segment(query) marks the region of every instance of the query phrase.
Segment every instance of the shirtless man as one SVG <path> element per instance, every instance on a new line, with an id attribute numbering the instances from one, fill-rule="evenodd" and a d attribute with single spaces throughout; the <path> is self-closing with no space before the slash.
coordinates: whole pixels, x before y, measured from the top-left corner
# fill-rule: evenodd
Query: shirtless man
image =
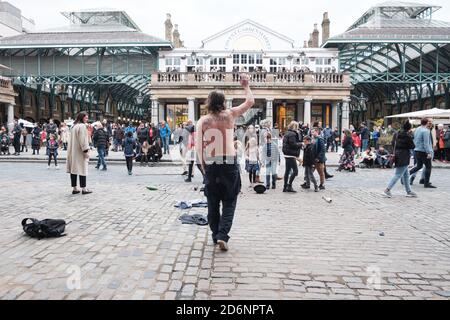
<path id="1" fill-rule="evenodd" d="M 205 194 L 208 200 L 208 219 L 211 230 L 214 244 L 218 244 L 222 251 L 228 251 L 228 242 L 230 238 L 228 235 L 231 229 L 237 202 L 237 198 L 241 188 L 241 182 L 234 144 L 234 135 L 235 119 L 247 112 L 254 105 L 255 101 L 249 86 L 249 79 L 248 75 L 242 74 L 240 81 L 245 91 L 246 100 L 242 105 L 230 109 L 226 109 L 225 104 L 225 98 L 224 94 L 216 91 L 211 92 L 208 98 L 208 114 L 200 119 L 197 125 L 196 138 L 196 149 L 200 164 L 205 175 Z M 220 205 L 221 201 L 223 208 L 221 217 L 220 213 Z"/>

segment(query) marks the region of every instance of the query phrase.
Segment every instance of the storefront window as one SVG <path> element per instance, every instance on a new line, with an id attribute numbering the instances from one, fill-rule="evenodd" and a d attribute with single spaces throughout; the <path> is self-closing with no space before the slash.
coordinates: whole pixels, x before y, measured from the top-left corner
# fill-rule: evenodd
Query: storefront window
<path id="1" fill-rule="evenodd" d="M 322 124 L 323 116 L 323 109 L 322 105 L 313 105 L 311 111 L 311 122 L 312 124 L 321 122 Z"/>
<path id="2" fill-rule="evenodd" d="M 183 123 L 188 121 L 188 105 L 167 105 L 167 123 L 168 123 L 171 130 L 175 130 L 177 126 Z"/>
<path id="3" fill-rule="evenodd" d="M 277 117 L 277 121 L 278 127 L 282 133 L 286 131 L 288 126 L 291 122 L 295 120 L 295 114 L 296 106 L 294 105 L 280 105 L 278 108 Z"/>

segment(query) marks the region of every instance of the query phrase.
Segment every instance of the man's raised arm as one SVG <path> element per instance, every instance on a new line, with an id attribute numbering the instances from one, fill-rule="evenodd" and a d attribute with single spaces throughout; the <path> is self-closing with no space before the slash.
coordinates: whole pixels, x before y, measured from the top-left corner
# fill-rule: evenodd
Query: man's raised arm
<path id="1" fill-rule="evenodd" d="M 246 95 L 246 100 L 244 103 L 237 107 L 231 109 L 232 114 L 234 118 L 236 118 L 242 115 L 250 109 L 255 104 L 255 100 L 249 86 L 249 76 L 246 74 L 242 74 L 241 77 L 240 81 L 245 91 Z"/>

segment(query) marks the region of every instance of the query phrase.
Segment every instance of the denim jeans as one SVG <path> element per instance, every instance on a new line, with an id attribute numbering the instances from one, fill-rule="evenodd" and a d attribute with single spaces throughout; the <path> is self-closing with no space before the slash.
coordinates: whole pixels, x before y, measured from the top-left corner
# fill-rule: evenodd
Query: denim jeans
<path id="1" fill-rule="evenodd" d="M 294 158 L 285 158 L 286 167 L 284 179 L 284 186 L 286 187 L 288 186 L 292 186 L 293 182 L 298 175 L 298 171 L 297 160 Z"/>
<path id="2" fill-rule="evenodd" d="M 314 176 L 313 171 L 313 167 L 311 166 L 305 166 L 305 182 L 307 186 L 310 186 L 311 182 L 313 183 L 314 187 L 317 187 L 317 182 Z"/>
<path id="3" fill-rule="evenodd" d="M 241 189 L 241 183 L 239 169 L 237 164 L 212 164 L 205 167 L 205 192 L 208 202 L 208 219 L 210 228 L 212 232 L 212 237 L 214 242 L 220 240 L 228 242 L 230 238 L 228 235 L 232 227 L 237 201 L 238 195 Z M 222 216 L 220 212 L 220 206 L 222 203 Z"/>
<path id="4" fill-rule="evenodd" d="M 363 139 L 362 142 L 362 152 L 364 152 L 369 146 L 369 140 L 367 139 Z"/>
<path id="5" fill-rule="evenodd" d="M 169 152 L 169 145 L 170 141 L 169 136 L 166 136 L 162 138 L 162 139 L 164 154 L 168 154 Z"/>
<path id="6" fill-rule="evenodd" d="M 417 150 L 415 154 L 416 160 L 417 162 L 415 167 L 410 171 L 410 175 L 414 177 L 415 177 L 416 173 L 422 169 L 425 165 L 425 169 L 423 175 L 425 185 L 427 185 L 430 183 L 430 179 L 432 167 L 432 163 L 430 159 L 427 158 L 427 153 L 423 152 L 417 152 Z"/>
<path id="7" fill-rule="evenodd" d="M 403 182 L 405 187 L 406 192 L 411 192 L 410 182 L 409 180 L 410 176 L 409 175 L 408 166 L 404 166 L 400 167 L 396 167 L 395 170 L 395 174 L 393 178 L 391 180 L 388 186 L 388 188 L 390 191 L 401 178 Z"/>
<path id="8" fill-rule="evenodd" d="M 97 149 L 99 158 L 98 156 L 97 168 L 101 167 L 99 166 L 102 165 L 104 169 L 105 168 L 108 166 L 106 166 L 105 155 L 105 147 L 98 147 Z"/>

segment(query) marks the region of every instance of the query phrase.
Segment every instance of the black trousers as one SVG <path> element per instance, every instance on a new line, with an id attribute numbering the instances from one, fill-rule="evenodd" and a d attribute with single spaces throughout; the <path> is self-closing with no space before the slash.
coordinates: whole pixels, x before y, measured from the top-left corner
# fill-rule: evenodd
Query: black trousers
<path id="1" fill-rule="evenodd" d="M 13 142 L 15 150 L 15 153 L 20 153 L 20 145 L 21 147 L 20 140 L 20 136 L 14 136 Z"/>
<path id="2" fill-rule="evenodd" d="M 298 169 L 297 160 L 294 158 L 285 158 L 286 170 L 285 169 L 284 183 L 285 187 L 289 185 L 292 186 L 293 182 L 298 175 Z M 292 170 L 292 175 L 291 173 Z"/>
<path id="3" fill-rule="evenodd" d="M 410 176 L 414 175 L 416 173 L 422 169 L 424 165 L 425 167 L 425 185 L 428 185 L 430 182 L 431 173 L 432 169 L 432 159 L 428 159 L 427 157 L 427 153 L 423 152 L 420 152 L 416 151 L 415 153 L 417 162 L 415 167 L 410 171 Z"/>
<path id="4" fill-rule="evenodd" d="M 126 157 L 126 163 L 128 171 L 131 172 L 133 168 L 133 157 Z"/>
<path id="5" fill-rule="evenodd" d="M 212 238 L 215 243 L 219 240 L 228 242 L 230 238 L 228 235 L 232 226 L 237 202 L 237 198 L 241 187 L 239 168 L 237 164 L 214 164 L 206 166 L 205 179 L 205 192 L 208 202 L 208 219 L 210 228 L 212 232 Z M 220 212 L 220 207 L 222 204 L 222 215 Z"/>
<path id="6" fill-rule="evenodd" d="M 77 175 L 71 174 L 71 184 L 73 188 L 77 187 Z M 86 176 L 79 176 L 80 183 L 80 187 L 82 188 L 86 188 Z"/>
<path id="7" fill-rule="evenodd" d="M 54 153 L 50 153 L 49 155 L 48 162 L 48 166 L 52 165 L 51 164 L 52 157 L 53 157 L 55 165 L 55 166 L 59 165 L 57 163 L 57 157 Z"/>

